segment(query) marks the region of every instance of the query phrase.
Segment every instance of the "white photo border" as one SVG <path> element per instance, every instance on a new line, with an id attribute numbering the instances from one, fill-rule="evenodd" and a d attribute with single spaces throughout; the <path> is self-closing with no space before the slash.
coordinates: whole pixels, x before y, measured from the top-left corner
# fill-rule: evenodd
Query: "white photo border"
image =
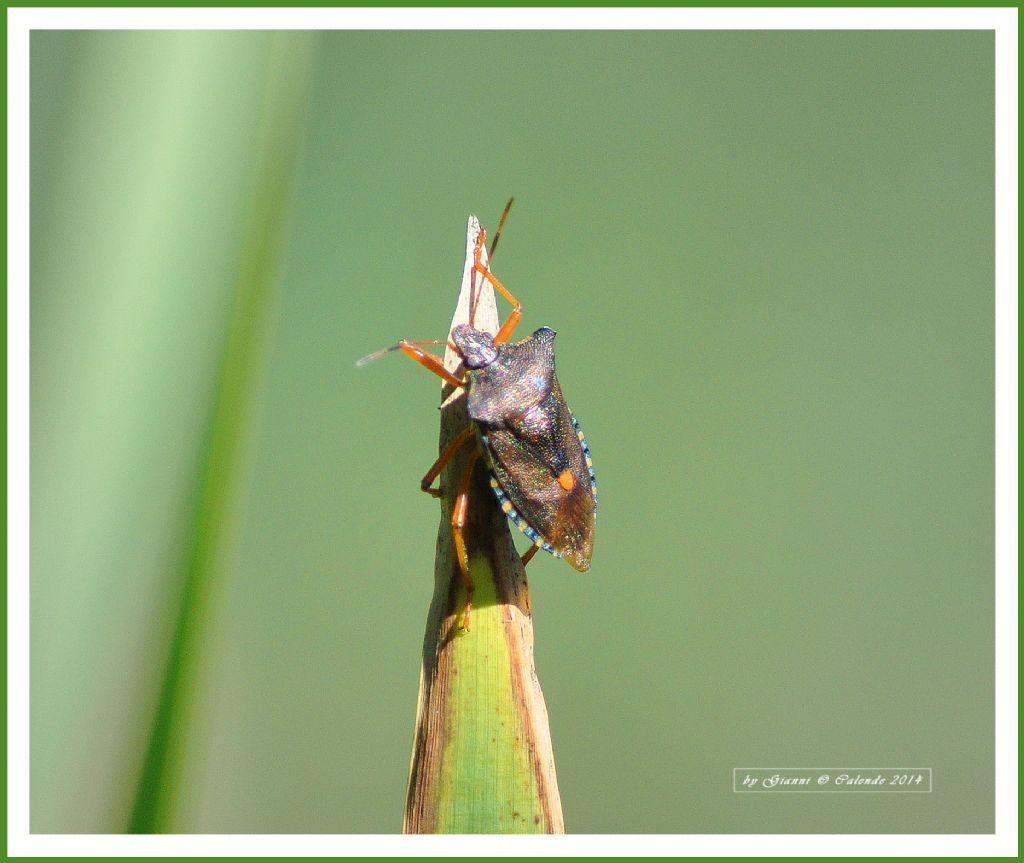
<path id="1" fill-rule="evenodd" d="M 1014 8 L 698 8 L 655 9 L 575 8 L 275 8 L 8 8 L 8 40 L 8 855 L 13 856 L 446 856 L 882 856 L 1017 856 L 1017 380 L 1018 10 Z M 996 44 L 996 730 L 996 833 L 991 835 L 616 835 L 522 836 L 274 835 L 34 835 L 29 833 L 29 615 L 29 36 L 33 29 L 497 29 L 745 29 L 906 29 L 993 30 Z"/>

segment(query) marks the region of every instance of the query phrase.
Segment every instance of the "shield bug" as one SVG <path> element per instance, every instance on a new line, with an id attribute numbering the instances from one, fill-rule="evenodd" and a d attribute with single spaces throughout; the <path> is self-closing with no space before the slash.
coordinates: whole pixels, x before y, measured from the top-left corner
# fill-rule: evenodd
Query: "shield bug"
<path id="1" fill-rule="evenodd" d="M 482 459 L 493 491 L 504 513 L 533 543 L 520 559 L 525 567 L 539 549 L 566 560 L 580 572 L 590 567 L 597 505 L 597 490 L 591 455 L 583 433 L 565 401 L 555 371 L 554 330 L 544 326 L 520 341 L 508 341 L 522 317 L 522 306 L 483 261 L 487 236 L 482 227 L 475 241 L 469 323 L 454 327 L 449 340 L 404 341 L 359 360 L 360 367 L 392 350 L 399 350 L 455 387 L 465 390 L 470 424 L 452 440 L 421 480 L 421 490 L 439 499 L 443 495 L 432 484 L 453 456 L 465 446 L 473 446 L 459 483 L 451 524 L 461 576 L 468 593 L 462 628 L 468 629 L 474 589 L 464 535 L 471 477 L 477 461 Z M 513 306 L 512 312 L 494 335 L 474 326 L 476 301 L 485 280 Z M 448 371 L 439 357 L 423 349 L 427 345 L 448 345 L 462 358 L 461 369 Z M 509 200 L 502 214 L 487 258 L 492 258 L 513 199 Z"/>

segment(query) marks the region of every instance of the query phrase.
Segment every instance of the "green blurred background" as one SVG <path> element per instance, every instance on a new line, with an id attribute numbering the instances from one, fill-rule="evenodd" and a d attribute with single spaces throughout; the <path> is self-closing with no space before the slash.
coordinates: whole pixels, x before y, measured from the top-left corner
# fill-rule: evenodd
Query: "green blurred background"
<path id="1" fill-rule="evenodd" d="M 416 484 L 436 454 L 438 382 L 400 356 L 357 371 L 355 358 L 398 339 L 442 337 L 455 303 L 469 212 L 492 226 L 509 194 L 517 197 L 494 267 L 525 305 L 523 335 L 546 323 L 558 330 L 559 379 L 593 449 L 602 494 L 594 566 L 585 576 L 544 555 L 531 565 L 538 670 L 547 697 L 567 828 L 572 832 L 988 832 L 993 830 L 993 208 L 994 44 L 991 32 L 273 33 L 268 32 L 34 32 L 31 45 L 32 679 L 31 825 L 34 832 L 124 831 L 162 784 L 160 830 L 230 832 L 397 832 L 401 822 L 438 513 Z M 731 792 L 733 766 L 932 766 L 935 792 L 927 795 L 742 795 Z"/>

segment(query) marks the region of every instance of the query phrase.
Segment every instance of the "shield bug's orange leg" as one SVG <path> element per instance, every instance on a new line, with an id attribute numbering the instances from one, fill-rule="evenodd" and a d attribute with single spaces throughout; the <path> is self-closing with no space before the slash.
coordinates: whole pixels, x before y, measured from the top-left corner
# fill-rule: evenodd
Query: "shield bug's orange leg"
<path id="1" fill-rule="evenodd" d="M 468 631 L 470 614 L 475 587 L 469 569 L 469 560 L 463 534 L 468 506 L 469 488 L 473 470 L 479 454 L 475 449 L 468 459 L 463 473 L 451 520 L 453 538 L 460 569 L 467 596 L 462 629 Z"/>
<path id="2" fill-rule="evenodd" d="M 524 569 L 540 548 L 538 545 L 532 545 L 529 550 L 524 553 L 520 559 Z"/>
<path id="3" fill-rule="evenodd" d="M 496 277 L 483 265 L 481 252 L 486 242 L 486 232 L 482 230 L 477 238 L 474 256 L 474 270 L 488 280 L 494 288 L 500 292 L 513 306 L 513 310 L 494 338 L 494 344 L 500 344 L 506 341 L 520 321 L 522 316 L 522 308 L 520 303 Z"/>
<path id="4" fill-rule="evenodd" d="M 457 435 L 431 467 L 421 480 L 421 490 L 435 498 L 439 498 L 443 496 L 440 489 L 430 488 L 433 482 L 453 456 L 473 435 L 473 429 L 471 425 Z"/>
<path id="5" fill-rule="evenodd" d="M 499 239 L 510 210 L 515 198 L 510 197 L 503 211 L 493 238 L 488 255 L 489 262 L 492 262 Z M 486 272 L 482 267 L 482 261 L 481 250 L 486 246 L 487 233 L 485 229 L 481 228 L 476 240 L 474 258 L 474 275 L 478 272 Z M 474 278 L 470 294 L 470 311 L 469 322 L 472 327 L 475 322 L 475 314 L 476 304 L 479 298 L 480 286 Z"/>
<path id="6" fill-rule="evenodd" d="M 433 354 L 429 353 L 411 342 L 402 340 L 397 347 L 411 358 L 455 387 L 464 387 L 468 381 L 459 379 L 445 368 L 441 359 Z"/>

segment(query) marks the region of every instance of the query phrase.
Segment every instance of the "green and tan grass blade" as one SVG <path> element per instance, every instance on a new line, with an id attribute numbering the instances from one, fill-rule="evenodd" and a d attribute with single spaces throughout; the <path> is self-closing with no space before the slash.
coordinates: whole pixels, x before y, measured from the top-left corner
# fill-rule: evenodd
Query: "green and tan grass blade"
<path id="1" fill-rule="evenodd" d="M 464 529 L 475 593 L 469 632 L 459 629 L 466 596 L 455 554 L 450 523 L 456 488 L 471 448 L 466 447 L 449 462 L 441 478 L 443 497 L 435 567 L 435 587 L 424 639 L 419 700 L 404 823 L 405 833 L 563 833 L 564 829 L 546 709 L 533 662 L 533 630 L 526 576 L 503 513 L 489 487 L 483 464 L 478 462 L 471 487 L 468 521 Z M 468 423 L 463 392 L 444 385 L 439 449 L 443 449 Z M 474 250 L 480 225 L 472 215 L 468 225 L 466 255 L 461 291 L 451 328 L 468 321 Z M 485 281 L 476 312 L 475 326 L 496 333 L 499 324 L 493 291 Z M 449 348 L 444 363 L 451 372 L 459 366 L 459 356 Z"/>

